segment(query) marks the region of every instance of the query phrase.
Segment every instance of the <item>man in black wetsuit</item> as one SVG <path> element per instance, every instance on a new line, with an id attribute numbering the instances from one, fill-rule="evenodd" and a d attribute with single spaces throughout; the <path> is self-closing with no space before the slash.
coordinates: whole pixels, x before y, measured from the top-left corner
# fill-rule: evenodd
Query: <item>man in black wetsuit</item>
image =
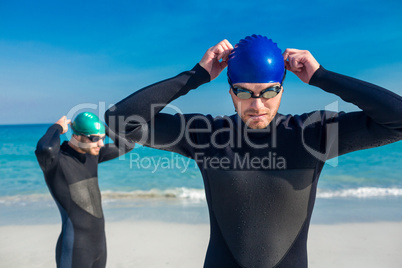
<path id="1" fill-rule="evenodd" d="M 194 159 L 200 168 L 203 178 L 210 219 L 210 239 L 203 267 L 286 267 L 307 267 L 307 236 L 314 203 L 319 175 L 326 160 L 354 151 L 379 146 L 402 139 L 402 98 L 386 89 L 323 69 L 308 51 L 288 49 L 283 53 L 271 40 L 263 36 L 253 35 L 241 40 L 234 48 L 226 39 L 210 48 L 195 67 L 174 77 L 149 86 L 132 94 L 107 111 L 105 115 L 106 123 L 115 131 L 125 136 L 128 140 L 142 143 L 148 146 L 178 153 Z M 341 97 L 345 101 L 356 105 L 363 111 L 346 113 L 342 112 L 317 111 L 300 115 L 283 115 L 277 113 L 283 92 L 285 69 L 295 74 L 304 82 Z M 165 114 L 160 112 L 167 104 L 217 77 L 228 65 L 229 91 L 237 113 L 230 116 L 219 117 L 197 114 Z"/>
<path id="2" fill-rule="evenodd" d="M 114 135 L 108 130 L 95 114 L 86 112 L 77 115 L 72 125 L 74 134 L 69 142 L 65 141 L 60 147 L 60 135 L 67 132 L 70 121 L 64 116 L 48 129 L 45 135 L 39 140 L 35 153 L 41 168 L 44 173 L 47 185 L 59 209 L 62 219 L 62 230 L 57 243 L 56 252 L 56 259 L 57 267 L 64 268 L 104 268 L 106 264 L 106 243 L 103 212 L 101 204 L 101 196 L 98 184 L 98 163 L 113 159 L 131 150 L 127 142 Z M 103 144 L 106 134 L 115 140 L 115 144 Z"/>

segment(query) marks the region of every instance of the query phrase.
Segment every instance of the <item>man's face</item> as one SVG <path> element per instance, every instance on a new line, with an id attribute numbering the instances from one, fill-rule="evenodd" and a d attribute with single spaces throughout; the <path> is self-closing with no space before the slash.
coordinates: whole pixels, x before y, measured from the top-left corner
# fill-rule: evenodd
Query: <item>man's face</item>
<path id="1" fill-rule="evenodd" d="M 244 123 L 250 128 L 255 129 L 262 129 L 267 127 L 273 119 L 277 112 L 279 108 L 281 100 L 283 90 L 280 91 L 279 94 L 272 98 L 268 99 L 261 97 L 262 98 L 257 98 L 241 99 L 235 95 L 232 89 L 229 90 L 236 110 L 238 114 L 241 118 Z M 278 83 L 237 83 L 232 86 L 239 88 L 248 90 L 253 92 L 255 96 L 259 96 L 261 91 L 268 88 L 280 84 Z"/>
<path id="2" fill-rule="evenodd" d="M 79 146 L 80 149 L 86 153 L 93 155 L 95 155 L 95 156 L 99 154 L 100 148 L 104 146 L 104 142 L 103 142 L 105 135 L 105 134 L 99 135 L 101 134 L 92 134 L 94 135 L 90 135 L 90 137 L 79 135 L 80 136 L 76 136 L 76 138 L 79 142 L 78 146 Z M 95 142 L 94 142 L 90 139 L 93 137 L 99 137 L 99 140 Z"/>

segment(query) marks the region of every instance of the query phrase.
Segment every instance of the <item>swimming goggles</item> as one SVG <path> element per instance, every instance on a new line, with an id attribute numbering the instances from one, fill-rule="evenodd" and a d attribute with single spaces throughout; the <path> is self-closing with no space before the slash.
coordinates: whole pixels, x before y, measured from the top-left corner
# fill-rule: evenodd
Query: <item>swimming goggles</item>
<path id="1" fill-rule="evenodd" d="M 282 88 L 283 82 L 285 78 L 286 74 L 286 68 L 284 74 L 284 75 L 280 85 L 276 85 L 265 89 L 260 92 L 259 96 L 254 95 L 254 92 L 250 90 L 244 89 L 245 88 L 234 87 L 229 77 L 228 78 L 229 84 L 234 93 L 238 98 L 242 99 L 259 98 L 263 98 L 268 99 L 276 97 L 280 92 Z"/>
<path id="2" fill-rule="evenodd" d="M 100 140 L 104 141 L 106 137 L 106 135 L 102 137 L 100 136 L 91 135 L 87 135 L 81 134 L 81 136 L 85 136 L 86 137 L 92 142 L 98 142 Z"/>
<path id="3" fill-rule="evenodd" d="M 233 92 L 238 98 L 243 99 L 258 98 L 262 98 L 260 97 L 267 99 L 273 98 L 278 95 L 281 90 L 281 86 L 277 85 L 276 86 L 270 87 L 261 91 L 259 95 L 259 96 L 254 95 L 254 92 L 250 90 L 244 89 L 242 88 L 232 87 Z"/>

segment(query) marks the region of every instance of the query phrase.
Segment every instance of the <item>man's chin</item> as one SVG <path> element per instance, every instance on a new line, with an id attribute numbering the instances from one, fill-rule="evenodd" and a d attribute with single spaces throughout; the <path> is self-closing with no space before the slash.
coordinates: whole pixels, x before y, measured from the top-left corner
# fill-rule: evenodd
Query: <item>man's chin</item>
<path id="1" fill-rule="evenodd" d="M 268 125 L 269 124 L 262 123 L 260 124 L 254 124 L 248 125 L 249 128 L 254 129 L 265 129 Z"/>
<path id="2" fill-rule="evenodd" d="M 250 120 L 250 119 L 245 122 L 245 123 L 249 128 L 254 129 L 262 129 L 266 128 L 269 124 L 269 123 L 271 123 L 266 120 Z"/>

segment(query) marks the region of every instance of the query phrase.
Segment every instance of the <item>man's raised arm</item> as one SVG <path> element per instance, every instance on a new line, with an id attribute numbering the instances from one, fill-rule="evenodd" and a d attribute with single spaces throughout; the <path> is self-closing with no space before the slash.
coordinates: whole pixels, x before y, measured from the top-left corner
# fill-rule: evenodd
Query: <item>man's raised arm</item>
<path id="1" fill-rule="evenodd" d="M 217 77 L 227 65 L 227 60 L 232 47 L 226 39 L 207 50 L 202 59 L 192 70 L 184 72 L 174 77 L 154 84 L 137 91 L 119 102 L 105 112 L 105 121 L 112 130 L 119 135 L 124 135 L 130 142 L 138 142 L 144 144 L 149 144 L 150 132 L 154 132 L 155 135 L 161 142 L 171 140 L 177 137 L 182 120 L 179 115 L 174 116 L 166 114 L 159 113 L 165 106 L 177 98 L 202 85 Z"/>
<path id="2" fill-rule="evenodd" d="M 284 54 L 285 64 L 286 68 L 294 73 L 304 82 L 318 87 L 329 93 L 335 94 L 345 101 L 353 104 L 359 107 L 363 111 L 346 113 L 340 112 L 336 118 L 329 118 L 328 120 L 338 124 L 339 133 L 328 133 L 333 137 L 337 138 L 329 140 L 336 141 L 336 153 L 330 153 L 330 158 L 350 152 L 363 149 L 375 147 L 398 141 L 402 139 L 402 97 L 386 89 L 367 82 L 326 70 L 321 66 L 318 63 L 308 51 L 304 51 L 292 49 L 287 49 Z"/>

